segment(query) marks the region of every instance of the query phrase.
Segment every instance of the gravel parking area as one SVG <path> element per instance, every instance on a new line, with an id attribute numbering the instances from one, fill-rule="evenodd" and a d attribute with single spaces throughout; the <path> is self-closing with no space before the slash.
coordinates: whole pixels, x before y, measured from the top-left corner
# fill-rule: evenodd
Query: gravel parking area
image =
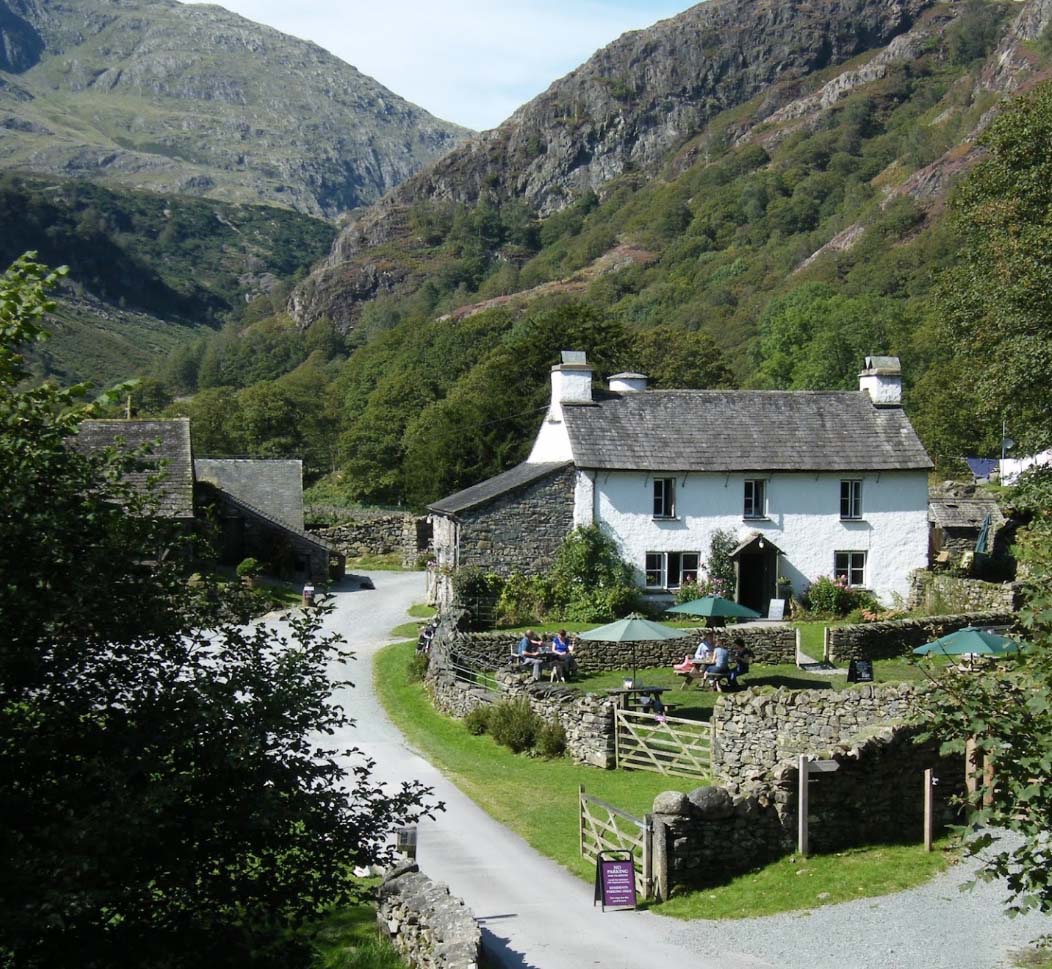
<path id="1" fill-rule="evenodd" d="M 1010 952 L 1025 947 L 1041 935 L 1052 933 L 1052 916 L 1033 914 L 1012 919 L 1004 914 L 1004 886 L 980 881 L 971 890 L 962 890 L 977 866 L 973 861 L 955 866 L 928 884 L 890 896 L 854 901 L 798 913 L 733 921 L 693 923 L 673 933 L 676 941 L 702 955 L 746 955 L 779 969 L 997 969 L 1011 965 Z"/>

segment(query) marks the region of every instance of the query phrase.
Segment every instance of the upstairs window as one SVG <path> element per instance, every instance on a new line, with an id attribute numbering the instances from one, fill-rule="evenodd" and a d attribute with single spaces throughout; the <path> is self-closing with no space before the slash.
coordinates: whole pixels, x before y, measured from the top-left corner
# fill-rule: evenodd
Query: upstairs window
<path id="1" fill-rule="evenodd" d="M 862 481 L 858 479 L 843 479 L 840 484 L 840 519 L 845 520 L 857 520 L 862 518 Z"/>
<path id="2" fill-rule="evenodd" d="M 844 579 L 849 587 L 864 587 L 866 583 L 866 551 L 837 551 L 835 555 L 834 571 L 835 579 Z"/>
<path id="3" fill-rule="evenodd" d="M 744 481 L 744 518 L 766 518 L 766 482 L 762 479 L 752 479 Z"/>
<path id="4" fill-rule="evenodd" d="M 675 478 L 658 478 L 653 480 L 653 518 L 673 518 L 675 514 L 675 504 L 674 500 L 675 488 Z"/>

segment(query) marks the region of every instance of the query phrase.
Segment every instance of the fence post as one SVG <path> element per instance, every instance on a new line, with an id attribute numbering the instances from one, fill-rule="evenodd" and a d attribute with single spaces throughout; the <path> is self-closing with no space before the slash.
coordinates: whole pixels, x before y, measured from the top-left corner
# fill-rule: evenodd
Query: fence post
<path id="1" fill-rule="evenodd" d="M 808 769 L 809 759 L 807 755 L 800 755 L 798 759 L 798 853 L 802 856 L 807 856 L 809 847 L 808 842 Z"/>
<path id="2" fill-rule="evenodd" d="M 619 718 L 620 714 L 620 709 L 616 704 L 613 708 L 614 742 L 614 756 L 615 762 L 614 766 L 617 770 L 620 765 L 620 745 L 621 723 Z"/>
<path id="3" fill-rule="evenodd" d="M 579 838 L 579 852 L 582 857 L 584 856 L 584 836 L 585 820 L 584 816 L 585 810 L 585 788 L 582 783 L 579 787 L 579 809 L 578 816 Z"/>
<path id="4" fill-rule="evenodd" d="M 927 852 L 932 852 L 934 822 L 933 809 L 933 787 L 934 783 L 933 770 L 929 768 L 924 771 L 924 847 Z"/>
<path id="5" fill-rule="evenodd" d="M 654 830 L 653 815 L 648 813 L 644 815 L 642 866 L 643 894 L 645 899 L 653 898 L 653 836 Z"/>

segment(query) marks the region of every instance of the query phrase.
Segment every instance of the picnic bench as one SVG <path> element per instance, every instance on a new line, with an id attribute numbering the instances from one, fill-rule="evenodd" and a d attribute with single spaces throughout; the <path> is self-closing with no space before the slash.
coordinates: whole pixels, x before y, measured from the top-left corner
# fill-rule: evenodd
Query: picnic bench
<path id="1" fill-rule="evenodd" d="M 682 677 L 683 681 L 681 686 L 683 690 L 689 689 L 693 683 L 697 682 L 703 686 L 708 683 L 714 683 L 716 690 L 731 689 L 733 685 L 729 671 L 713 675 L 706 676 L 706 667 L 712 663 L 699 662 L 693 662 L 690 669 L 684 670 L 676 669 L 676 675 Z"/>

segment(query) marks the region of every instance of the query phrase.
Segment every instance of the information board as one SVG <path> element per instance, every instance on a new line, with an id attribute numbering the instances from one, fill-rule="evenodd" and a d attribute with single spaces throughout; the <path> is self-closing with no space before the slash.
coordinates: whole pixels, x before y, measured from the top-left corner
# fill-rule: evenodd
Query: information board
<path id="1" fill-rule="evenodd" d="M 870 682 L 874 682 L 874 674 L 872 661 L 867 659 L 852 659 L 849 663 L 847 681 L 853 683 Z"/>
<path id="2" fill-rule="evenodd" d="M 786 601 L 783 599 L 771 599 L 769 603 L 768 620 L 780 621 L 784 619 Z"/>
<path id="3" fill-rule="evenodd" d="M 637 905 L 634 866 L 633 858 L 629 852 L 608 852 L 602 851 L 597 855 L 594 902 L 601 902 L 603 911 L 635 909 Z"/>

